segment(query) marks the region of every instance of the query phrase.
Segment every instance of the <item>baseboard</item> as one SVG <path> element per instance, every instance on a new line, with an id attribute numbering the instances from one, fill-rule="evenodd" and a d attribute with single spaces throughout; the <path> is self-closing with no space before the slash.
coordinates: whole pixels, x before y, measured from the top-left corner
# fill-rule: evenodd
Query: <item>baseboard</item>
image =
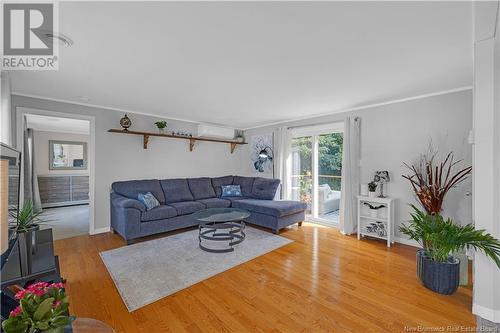
<path id="1" fill-rule="evenodd" d="M 490 309 L 492 308 L 487 308 L 477 304 L 473 303 L 472 309 L 472 313 L 482 318 L 492 322 L 495 323 L 500 323 L 500 310 Z"/>
<path id="2" fill-rule="evenodd" d="M 414 240 L 412 240 L 404 238 L 399 237 L 395 237 L 394 240 L 395 242 L 406 245 L 416 247 L 421 248 L 420 244 Z"/>
<path id="3" fill-rule="evenodd" d="M 110 232 L 111 230 L 111 228 L 109 227 L 103 227 L 105 228 L 99 228 L 93 230 L 95 231 L 91 232 L 91 234 L 92 235 L 103 233 Z"/>

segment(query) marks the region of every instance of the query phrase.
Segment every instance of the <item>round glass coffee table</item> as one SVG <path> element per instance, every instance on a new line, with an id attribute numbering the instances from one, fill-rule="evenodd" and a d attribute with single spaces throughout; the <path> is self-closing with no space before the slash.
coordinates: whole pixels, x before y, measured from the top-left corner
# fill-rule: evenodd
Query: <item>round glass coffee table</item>
<path id="1" fill-rule="evenodd" d="M 199 221 L 199 246 L 203 251 L 218 253 L 234 252 L 234 245 L 241 243 L 245 238 L 244 230 L 245 226 L 244 220 L 250 216 L 250 212 L 246 210 L 235 208 L 209 208 L 193 213 L 193 218 Z M 210 243 L 214 245 L 220 242 L 221 246 L 209 246 Z"/>

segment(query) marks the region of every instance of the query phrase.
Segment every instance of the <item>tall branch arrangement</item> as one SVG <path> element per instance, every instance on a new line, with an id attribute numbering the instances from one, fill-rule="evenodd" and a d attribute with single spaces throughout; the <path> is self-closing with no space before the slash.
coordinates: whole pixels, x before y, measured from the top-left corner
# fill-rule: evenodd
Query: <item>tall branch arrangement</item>
<path id="1" fill-rule="evenodd" d="M 442 209 L 444 198 L 448 191 L 462 182 L 471 174 L 472 169 L 471 165 L 462 169 L 456 167 L 462 160 L 455 161 L 453 152 L 448 153 L 443 162 L 435 162 L 436 154 L 431 151 L 428 155 L 422 155 L 419 161 L 410 165 L 405 162 L 405 166 L 411 171 L 406 175 L 401 176 L 410 181 L 412 187 L 418 199 L 428 214 L 434 215 L 439 214 Z"/>

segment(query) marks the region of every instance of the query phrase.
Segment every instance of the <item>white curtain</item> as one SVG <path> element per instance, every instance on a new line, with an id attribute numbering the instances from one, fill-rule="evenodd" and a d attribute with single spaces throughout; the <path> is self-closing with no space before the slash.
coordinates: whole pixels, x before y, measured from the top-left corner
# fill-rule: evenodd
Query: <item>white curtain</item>
<path id="1" fill-rule="evenodd" d="M 35 141 L 33 129 L 26 127 L 24 135 L 24 154 L 23 158 L 24 164 L 24 200 L 31 200 L 33 204 L 34 211 L 38 212 L 42 210 L 39 191 L 37 173 L 36 168 L 34 143 L 34 139 Z"/>
<path id="2" fill-rule="evenodd" d="M 348 235 L 356 232 L 357 224 L 357 197 L 359 189 L 360 165 L 360 127 L 361 119 L 358 117 L 346 117 L 344 124 L 343 159 L 341 186 L 340 228 L 341 232 Z"/>
<path id="3" fill-rule="evenodd" d="M 287 127 L 280 127 L 275 130 L 273 134 L 274 142 L 274 170 L 275 178 L 279 178 L 281 182 L 280 191 L 280 199 L 284 200 L 290 198 L 290 189 L 291 181 L 289 176 L 288 176 L 290 160 L 291 132 Z"/>

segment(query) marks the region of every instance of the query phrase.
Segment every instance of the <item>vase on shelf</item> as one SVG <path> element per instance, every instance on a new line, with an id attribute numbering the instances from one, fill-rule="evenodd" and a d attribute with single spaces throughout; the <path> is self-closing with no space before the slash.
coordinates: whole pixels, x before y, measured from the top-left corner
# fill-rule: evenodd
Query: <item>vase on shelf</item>
<path id="1" fill-rule="evenodd" d="M 374 191 L 369 191 L 368 193 L 368 197 L 372 198 L 376 197 L 376 192 Z"/>

